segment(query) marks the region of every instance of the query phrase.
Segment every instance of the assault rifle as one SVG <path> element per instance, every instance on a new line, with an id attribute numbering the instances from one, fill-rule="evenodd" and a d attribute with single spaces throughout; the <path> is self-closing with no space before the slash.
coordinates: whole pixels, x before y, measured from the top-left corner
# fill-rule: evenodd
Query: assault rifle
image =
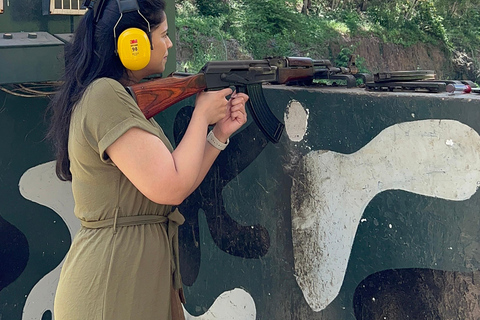
<path id="1" fill-rule="evenodd" d="M 262 83 L 279 84 L 289 84 L 297 81 L 310 82 L 318 76 L 323 77 L 328 70 L 324 67 L 332 64 L 327 60 L 314 60 L 304 57 L 283 57 L 281 58 L 266 58 L 262 60 L 247 60 L 215 61 L 209 62 L 196 74 L 185 74 L 175 73 L 166 78 L 159 79 L 143 82 L 127 87 L 127 91 L 131 94 L 146 117 L 150 118 L 174 104 L 203 90 L 217 90 L 229 87 L 235 87 L 237 91 L 247 93 L 250 98 L 247 104 L 253 119 L 268 139 L 275 143 L 279 141 L 284 129 L 284 124 L 277 119 L 270 109 L 263 95 Z"/>

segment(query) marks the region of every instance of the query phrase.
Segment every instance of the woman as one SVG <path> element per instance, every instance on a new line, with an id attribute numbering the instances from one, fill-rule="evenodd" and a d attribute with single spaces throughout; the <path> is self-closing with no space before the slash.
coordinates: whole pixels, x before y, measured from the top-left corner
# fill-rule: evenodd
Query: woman
<path id="1" fill-rule="evenodd" d="M 56 320 L 183 319 L 181 280 L 179 272 L 177 228 L 185 220 L 178 210 L 172 211 L 172 205 L 178 205 L 199 185 L 220 152 L 228 143 L 228 138 L 246 122 L 245 103 L 249 97 L 244 94 L 232 94 L 231 89 L 202 93 L 197 96 L 193 115 L 183 138 L 174 151 L 159 125 L 153 119 L 147 120 L 124 87 L 139 81 L 147 76 L 163 72 L 171 43 L 167 33 L 168 27 L 163 0 L 138 0 L 139 12 L 134 11 L 121 14 L 116 0 L 105 0 L 89 8 L 78 27 L 66 58 L 67 62 L 63 86 L 50 105 L 52 116 L 51 127 L 48 136 L 56 147 L 57 174 L 61 180 L 71 180 L 75 203 L 75 214 L 83 225 L 74 239 L 63 266 L 55 299 L 54 315 Z M 130 70 L 125 68 L 116 54 L 114 30 L 116 35 L 131 27 L 139 28 L 148 33 L 152 45 L 150 62 L 141 70 Z M 214 126 L 207 139 L 208 125 Z"/>

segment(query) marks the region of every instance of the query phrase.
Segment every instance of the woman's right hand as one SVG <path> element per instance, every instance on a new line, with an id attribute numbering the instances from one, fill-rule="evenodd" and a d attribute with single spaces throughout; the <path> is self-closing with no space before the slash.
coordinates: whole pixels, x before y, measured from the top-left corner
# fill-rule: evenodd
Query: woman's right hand
<path id="1" fill-rule="evenodd" d="M 197 114 L 197 116 L 205 117 L 205 119 L 209 125 L 213 125 L 225 117 L 227 111 L 227 107 L 228 101 L 226 97 L 232 94 L 232 89 L 227 88 L 218 91 L 214 91 L 202 92 L 197 95 L 195 104 L 194 115 Z"/>

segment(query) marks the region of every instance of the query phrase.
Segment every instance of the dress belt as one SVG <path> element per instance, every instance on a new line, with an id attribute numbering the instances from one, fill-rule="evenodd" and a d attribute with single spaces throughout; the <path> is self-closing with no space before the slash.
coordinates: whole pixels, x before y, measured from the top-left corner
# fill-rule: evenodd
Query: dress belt
<path id="1" fill-rule="evenodd" d="M 167 223 L 167 231 L 171 253 L 171 262 L 172 270 L 174 275 L 173 280 L 173 287 L 178 290 L 182 288 L 182 282 L 180 272 L 178 236 L 178 226 L 184 223 L 185 219 L 181 213 L 176 209 L 167 216 L 151 215 L 128 216 L 124 217 L 118 217 L 118 208 L 116 208 L 114 218 L 96 221 L 85 221 L 81 220 L 81 225 L 86 228 L 90 229 L 113 228 L 114 233 L 115 235 L 117 227 L 122 227 L 149 224 L 156 224 Z"/>

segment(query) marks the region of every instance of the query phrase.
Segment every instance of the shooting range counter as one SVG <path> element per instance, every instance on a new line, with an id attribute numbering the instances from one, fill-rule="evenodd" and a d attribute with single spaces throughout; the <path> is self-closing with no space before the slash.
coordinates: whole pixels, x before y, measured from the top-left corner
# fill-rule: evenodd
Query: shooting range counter
<path id="1" fill-rule="evenodd" d="M 223 151 L 200 187 L 179 208 L 187 220 L 180 230 L 181 266 L 186 297 L 187 319 L 273 319 L 277 320 L 402 319 L 472 319 L 479 306 L 480 228 L 479 209 L 480 153 L 480 94 L 366 91 L 362 88 L 273 86 L 264 86 L 265 97 L 272 111 L 286 126 L 278 144 L 270 143 L 251 119 L 244 128 L 230 139 L 230 145 Z M 12 320 L 52 320 L 53 299 L 62 261 L 80 224 L 73 216 L 73 203 L 70 184 L 55 178 L 53 156 L 44 138 L 47 125 L 43 117 L 48 100 L 44 97 L 27 98 L 0 91 L 0 130 L 2 134 L 0 165 L 0 318 Z M 192 112 L 193 98 L 188 98 L 155 117 L 174 144 L 180 137 Z"/>

